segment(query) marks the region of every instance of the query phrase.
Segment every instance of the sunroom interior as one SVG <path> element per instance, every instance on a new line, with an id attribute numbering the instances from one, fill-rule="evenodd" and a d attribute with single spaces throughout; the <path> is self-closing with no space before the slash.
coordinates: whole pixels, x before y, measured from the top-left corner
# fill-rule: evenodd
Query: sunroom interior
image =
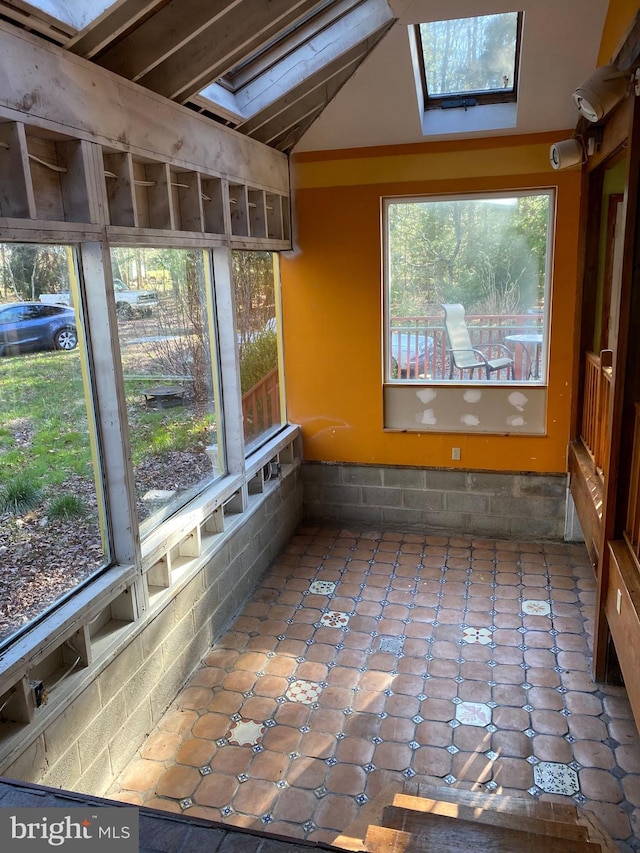
<path id="1" fill-rule="evenodd" d="M 0 0 L 0 451 L 0 772 L 8 791 L 67 791 L 263 836 L 362 850 L 391 849 L 385 832 L 449 833 L 447 808 L 424 830 L 386 811 L 418 798 L 457 803 L 462 833 L 480 796 L 514 809 L 509 843 L 519 850 L 545 803 L 574 810 L 563 836 L 609 850 L 640 850 L 640 416 L 637 252 L 640 20 L 633 0 L 495 0 L 315 0 L 209 3 L 190 0 Z"/>

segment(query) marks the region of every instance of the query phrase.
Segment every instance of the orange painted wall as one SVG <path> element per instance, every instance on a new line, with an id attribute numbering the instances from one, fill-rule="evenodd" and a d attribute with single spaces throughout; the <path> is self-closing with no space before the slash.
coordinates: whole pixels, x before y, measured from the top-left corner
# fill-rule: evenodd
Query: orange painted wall
<path id="1" fill-rule="evenodd" d="M 552 171 L 548 159 L 549 143 L 570 134 L 570 130 L 552 134 L 443 143 L 298 155 L 293 164 L 294 204 L 294 251 L 283 256 L 281 265 L 286 389 L 289 421 L 302 425 L 304 458 L 314 460 L 518 471 L 564 472 L 574 378 L 571 372 L 578 255 L 578 224 L 581 178 L 580 170 Z M 382 366 L 381 253 L 380 198 L 384 196 L 528 188 L 557 186 L 557 214 L 553 268 L 553 298 L 547 435 L 543 437 L 396 433 L 383 431 Z M 461 447 L 461 462 L 451 462 L 451 446 Z"/>
<path id="2" fill-rule="evenodd" d="M 608 64 L 615 55 L 620 46 L 631 27 L 640 8 L 639 0 L 610 0 L 602 35 L 597 66 Z"/>

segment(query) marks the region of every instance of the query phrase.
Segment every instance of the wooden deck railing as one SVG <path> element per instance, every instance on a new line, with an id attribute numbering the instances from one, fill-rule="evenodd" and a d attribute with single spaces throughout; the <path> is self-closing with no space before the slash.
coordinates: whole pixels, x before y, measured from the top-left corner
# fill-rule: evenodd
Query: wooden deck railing
<path id="1" fill-rule="evenodd" d="M 583 443 L 593 459 L 595 469 L 599 476 L 603 479 L 605 462 L 608 452 L 610 438 L 608 425 L 612 375 L 611 364 L 611 354 L 610 350 L 603 350 L 600 356 L 590 352 L 586 353 L 584 391 L 581 432 L 581 438 Z"/>
<path id="2" fill-rule="evenodd" d="M 254 438 L 271 426 L 280 423 L 281 416 L 280 409 L 279 378 L 278 368 L 274 368 L 242 396 L 242 403 L 245 441 Z"/>
<path id="3" fill-rule="evenodd" d="M 391 321 L 390 340 L 391 355 L 397 362 L 398 378 L 418 379 L 424 377 L 432 379 L 447 379 L 449 375 L 449 354 L 443 314 L 426 316 L 393 317 Z M 492 347 L 496 348 L 498 344 L 504 344 L 506 336 L 542 331 L 542 314 L 480 315 L 468 314 L 465 319 L 473 347 L 481 348 L 489 358 L 505 354 L 497 349 L 490 355 Z M 531 363 L 532 353 L 521 345 L 506 342 L 507 347 L 514 352 L 514 374 L 516 379 L 526 380 L 539 373 L 539 366 Z M 473 378 L 481 378 L 482 374 L 478 372 Z M 541 351 L 539 347 L 535 352 L 537 357 Z M 500 373 L 497 378 L 506 378 L 504 376 Z"/>

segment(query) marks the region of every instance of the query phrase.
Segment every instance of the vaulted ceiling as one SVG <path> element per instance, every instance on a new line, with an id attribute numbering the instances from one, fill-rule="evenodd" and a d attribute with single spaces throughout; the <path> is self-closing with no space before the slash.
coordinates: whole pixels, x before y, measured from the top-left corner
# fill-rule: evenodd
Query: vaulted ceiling
<path id="1" fill-rule="evenodd" d="M 411 23 L 503 11 L 525 11 L 525 21 L 517 124 L 507 132 L 519 133 L 568 127 L 576 119 L 570 103 L 571 92 L 594 67 L 608 0 L 473 0 L 212 0 L 0 0 L 0 16 L 102 67 L 282 151 L 298 148 L 329 148 L 413 142 L 422 139 L 407 31 Z"/>

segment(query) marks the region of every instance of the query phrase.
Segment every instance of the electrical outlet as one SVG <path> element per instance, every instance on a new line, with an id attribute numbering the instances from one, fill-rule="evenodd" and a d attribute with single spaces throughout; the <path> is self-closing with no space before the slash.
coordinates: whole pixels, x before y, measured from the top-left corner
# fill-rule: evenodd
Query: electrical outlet
<path id="1" fill-rule="evenodd" d="M 457 447 L 453 447 L 451 453 L 451 457 L 453 461 L 460 461 L 461 457 L 461 449 Z"/>

